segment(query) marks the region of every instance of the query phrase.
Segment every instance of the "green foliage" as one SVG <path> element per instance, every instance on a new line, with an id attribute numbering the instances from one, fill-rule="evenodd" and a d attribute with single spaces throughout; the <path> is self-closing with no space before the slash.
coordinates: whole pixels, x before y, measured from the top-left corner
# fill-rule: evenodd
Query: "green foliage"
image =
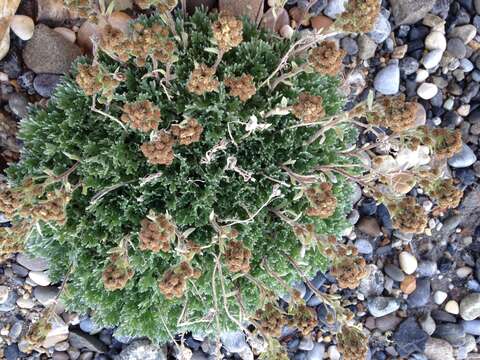
<path id="1" fill-rule="evenodd" d="M 232 226 L 240 233 L 238 237 L 252 252 L 250 275 L 269 286 L 278 295 L 287 291 L 260 264 L 265 257 L 269 268 L 289 283 L 300 278 L 283 253 L 293 256 L 308 276 L 327 265 L 327 259 L 315 248 L 308 249 L 302 258 L 302 245 L 290 226 L 275 215 L 271 209 L 288 210 L 292 214 L 304 214 L 310 203 L 301 193 L 303 187 L 292 181 L 281 165 L 287 163 L 296 174 L 312 174 L 315 166 L 342 162 L 337 153 L 356 141 L 356 132 L 346 126 L 327 131 L 324 143 L 304 144 L 319 128 L 311 127 L 290 128 L 300 122 L 292 114 L 265 117 L 260 115 L 285 104 L 294 105 L 303 90 L 322 97 L 327 116 L 340 111 L 342 101 L 337 92 L 338 80 L 310 72 L 302 73 L 271 91 L 265 85 L 246 103 L 230 95 L 221 82 L 219 91 L 200 96 L 187 92 L 185 87 L 195 63 L 213 64 L 217 55 L 205 49 L 213 47 L 211 25 L 215 16 L 198 12 L 193 16 L 177 23 L 177 30 L 188 35 L 188 48 L 183 48 L 178 42 L 178 60 L 172 68 L 175 78 L 168 89 L 173 100 L 168 98 L 158 79 L 143 76 L 153 70 L 151 62 L 141 69 L 132 62 L 118 63 L 105 54 L 99 54 L 99 62 L 110 71 L 123 73 L 127 78 L 118 87 L 112 101 L 104 110 L 119 119 L 126 101 L 149 100 L 161 109 L 162 119 L 159 128 L 166 128 L 181 121 L 183 116 L 195 117 L 204 128 L 200 141 L 190 145 L 174 147 L 175 159 L 170 166 L 149 164 L 138 147 L 149 139 L 148 135 L 129 128 L 125 130 L 109 118 L 91 111 L 92 98 L 84 94 L 73 78 L 65 78 L 46 108 L 35 107 L 22 123 L 20 134 L 24 147 L 21 162 L 9 169 L 10 180 L 19 186 L 25 178 L 43 176 L 47 170 L 60 175 L 79 160 L 79 166 L 69 178 L 71 184 L 81 184 L 74 191 L 67 207 L 67 223 L 62 225 L 41 222 L 27 244 L 31 252 L 50 259 L 52 280 L 58 280 L 73 266 L 64 297 L 69 308 L 81 312 L 92 310 L 94 319 L 103 325 L 118 326 L 122 334 L 146 336 L 159 341 L 168 338 L 167 328 L 171 333 L 188 330 L 207 333 L 237 328 L 224 309 L 235 317 L 248 315 L 261 306 L 263 299 L 257 286 L 245 276 L 230 273 L 221 258 L 224 290 L 215 260 L 223 252 L 218 242 L 211 242 L 218 235 L 211 224 L 212 213 L 220 226 L 229 225 L 227 219 L 246 219 L 256 214 L 253 220 Z M 158 282 L 167 270 L 181 261 L 181 255 L 173 249 L 169 253 L 142 251 L 138 247 L 140 224 L 150 210 L 170 214 L 179 232 L 194 229 L 187 239 L 206 247 L 190 264 L 203 272 L 199 279 L 189 279 L 184 298 L 168 300 L 159 291 Z M 217 79 L 251 73 L 257 86 L 273 72 L 291 44 L 244 22 L 243 42 L 225 55 L 217 71 Z M 127 234 L 131 237 L 127 255 L 135 274 L 122 290 L 106 291 L 102 282 L 102 272 L 108 262 L 109 254 Z M 334 215 L 326 219 L 301 216 L 299 223 L 313 223 L 317 233 L 338 235 L 347 227 L 346 214 L 350 209 L 350 187 L 345 179 L 337 178 L 333 188 L 338 203 Z M 236 144 L 230 143 L 209 165 L 200 161 L 220 141 L 234 138 Z M 247 181 L 235 171 L 226 169 L 227 157 L 237 158 L 237 167 L 252 174 L 255 181 Z M 260 124 L 269 124 L 270 128 L 255 131 L 245 138 L 245 126 L 254 114 Z M 277 185 L 281 195 L 268 202 L 273 190 Z M 147 177 L 162 172 L 147 184 L 141 181 Z M 95 203 L 91 197 L 110 189 Z M 155 17 L 141 21 L 153 23 L 162 21 Z M 185 325 L 177 323 L 181 317 Z"/>

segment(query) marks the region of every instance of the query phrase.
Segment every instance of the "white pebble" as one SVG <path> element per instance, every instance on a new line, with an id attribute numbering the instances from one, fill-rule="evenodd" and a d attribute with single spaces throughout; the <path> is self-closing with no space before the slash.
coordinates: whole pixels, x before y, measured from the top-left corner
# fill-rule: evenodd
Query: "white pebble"
<path id="1" fill-rule="evenodd" d="M 27 309 L 31 309 L 35 306 L 35 302 L 30 298 L 25 298 L 21 297 L 17 299 L 16 303 L 20 308 Z"/>
<path id="2" fill-rule="evenodd" d="M 432 122 L 435 124 L 433 125 L 439 126 L 442 122 L 441 118 L 437 116 L 436 118 L 435 116 L 432 120 Z"/>
<path id="3" fill-rule="evenodd" d="M 446 299 L 448 295 L 446 292 L 439 290 L 437 290 L 434 294 L 433 298 L 435 303 L 438 305 L 441 305 Z"/>
<path id="4" fill-rule="evenodd" d="M 0 286 L 0 304 L 4 304 L 7 300 L 9 295 L 9 288 L 6 286 Z"/>
<path id="5" fill-rule="evenodd" d="M 338 348 L 334 345 L 332 345 L 328 347 L 327 353 L 330 360 L 340 360 L 341 356 L 341 355 L 337 349 Z"/>
<path id="6" fill-rule="evenodd" d="M 432 31 L 425 39 L 425 48 L 429 50 L 433 50 L 437 49 L 443 51 L 445 51 L 447 44 L 444 34 L 439 31 Z"/>
<path id="7" fill-rule="evenodd" d="M 407 275 L 411 275 L 412 274 L 416 271 L 418 264 L 417 259 L 413 255 L 406 251 L 402 251 L 399 255 L 399 263 L 401 268 Z"/>
<path id="8" fill-rule="evenodd" d="M 438 92 L 438 88 L 435 84 L 431 83 L 423 83 L 418 87 L 417 92 L 418 96 L 422 98 L 422 99 L 429 100 L 433 98 Z"/>
<path id="9" fill-rule="evenodd" d="M 30 271 L 28 275 L 30 279 L 31 280 L 36 284 L 42 286 L 46 286 L 50 285 L 51 282 L 47 273 L 48 272 L 40 271 Z"/>
<path id="10" fill-rule="evenodd" d="M 429 76 L 429 74 L 427 70 L 423 69 L 418 69 L 417 72 L 415 81 L 418 83 L 423 83 Z"/>
<path id="11" fill-rule="evenodd" d="M 430 229 L 434 229 L 436 225 L 436 223 L 435 219 L 431 218 L 433 219 L 429 219 L 428 224 L 428 225 Z"/>
<path id="12" fill-rule="evenodd" d="M 15 15 L 12 19 L 11 24 L 11 28 L 14 33 L 21 39 L 25 41 L 30 39 L 33 35 L 34 29 L 34 22 L 30 17 L 22 15 Z"/>
<path id="13" fill-rule="evenodd" d="M 447 302 L 445 306 L 445 311 L 449 313 L 454 315 L 458 315 L 459 313 L 459 305 L 455 300 L 451 300 Z"/>
<path id="14" fill-rule="evenodd" d="M 432 69 L 436 67 L 440 62 L 442 58 L 444 50 L 436 49 L 435 50 L 431 50 L 431 51 L 424 55 L 421 61 L 425 68 L 428 69 Z"/>
<path id="15" fill-rule="evenodd" d="M 472 272 L 473 271 L 472 268 L 471 268 L 467 266 L 465 266 L 458 268 L 456 271 L 456 273 L 458 277 L 463 279 L 468 277 Z"/>

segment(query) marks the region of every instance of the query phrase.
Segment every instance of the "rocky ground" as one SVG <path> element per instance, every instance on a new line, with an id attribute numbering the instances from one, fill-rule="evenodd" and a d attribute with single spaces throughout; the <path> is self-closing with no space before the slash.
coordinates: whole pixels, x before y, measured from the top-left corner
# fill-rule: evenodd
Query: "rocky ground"
<path id="1" fill-rule="evenodd" d="M 392 230 L 391 219 L 385 207 L 364 196 L 359 187 L 355 195 L 355 207 L 349 218 L 353 226 L 344 239 L 355 244 L 369 262 L 370 273 L 357 290 L 342 291 L 344 304 L 354 311 L 358 319 L 370 333 L 370 358 L 377 360 L 402 358 L 420 360 L 480 359 L 477 343 L 480 337 L 480 284 L 480 163 L 477 159 L 480 143 L 480 0 L 396 0 L 382 3 L 383 8 L 374 30 L 370 34 L 339 37 L 339 44 L 349 54 L 345 59 L 345 92 L 348 96 L 348 107 L 365 98 L 372 88 L 377 96 L 404 93 L 407 97 L 419 99 L 418 122 L 434 126 L 461 129 L 465 145 L 460 153 L 450 159 L 444 171 L 459 180 L 466 194 L 458 209 L 429 222 L 428 235 L 415 237 Z M 65 312 L 60 302 L 56 307 L 56 323 L 43 345 L 45 353 L 22 354 L 26 344 L 21 340 L 30 323 L 38 318 L 42 310 L 55 302 L 60 284 L 51 284 L 48 275 L 48 263 L 19 254 L 0 265 L 0 357 L 8 360 L 45 358 L 62 359 L 157 359 L 178 358 L 179 349 L 172 346 L 156 347 L 141 339 L 128 339 L 115 335 L 114 329 L 101 329 L 87 317 Z M 5 118 L 18 120 L 25 115 L 29 102 L 46 101 L 74 58 L 82 52 L 82 34 L 76 21 L 59 21 L 40 8 L 36 12 L 33 1 L 22 1 L 18 13 L 35 20 L 37 26 L 22 17 L 12 29 L 8 54 L 0 62 L 0 102 Z M 288 0 L 285 10 L 273 26 L 285 37 L 291 32 L 290 22 L 303 22 L 304 28 L 328 25 L 344 8 L 344 0 L 320 0 L 310 9 L 311 17 L 307 21 L 300 11 L 308 5 L 306 0 Z M 283 330 L 282 342 L 294 360 L 341 359 L 334 340 L 317 332 L 301 339 L 292 328 Z M 260 345 L 247 343 L 242 333 L 223 335 L 224 353 L 232 359 L 252 359 Z M 183 352 L 194 360 L 213 359 L 214 347 L 211 340 L 187 333 Z M 15 158 L 16 143 L 7 126 L 3 124 L 0 140 L 3 168 L 6 162 Z M 304 284 L 296 284 L 309 306 L 316 308 L 319 318 L 319 328 L 326 327 L 325 308 Z M 337 291 L 337 286 L 329 275 L 319 273 L 312 282 L 323 291 Z M 237 0 L 233 6 L 243 11 L 249 3 L 253 9 L 258 9 L 261 2 L 252 0 Z M 428 212 L 433 204 L 418 191 L 414 194 Z M 421 154 L 412 153 L 406 160 L 418 165 L 422 162 Z M 368 133 L 361 136 L 363 142 L 372 140 Z M 212 6 L 214 1 L 192 1 Z M 270 11 L 265 3 L 267 20 Z M 252 12 L 252 17 L 258 17 L 258 12 Z"/>

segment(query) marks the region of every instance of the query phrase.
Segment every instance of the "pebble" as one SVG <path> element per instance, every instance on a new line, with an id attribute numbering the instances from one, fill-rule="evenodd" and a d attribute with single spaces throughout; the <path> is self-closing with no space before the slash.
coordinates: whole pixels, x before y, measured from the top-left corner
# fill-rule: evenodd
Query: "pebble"
<path id="1" fill-rule="evenodd" d="M 27 67 L 37 73 L 43 73 L 64 74 L 69 72 L 71 65 L 75 59 L 81 55 L 81 51 L 79 47 L 65 39 L 62 35 L 42 24 L 38 24 L 35 28 L 33 36 L 27 43 L 23 51 L 23 58 Z"/>
<path id="2" fill-rule="evenodd" d="M 438 325 L 433 335 L 447 341 L 454 346 L 458 346 L 462 345 L 465 339 L 465 332 L 462 325 L 453 323 L 443 323 Z"/>
<path id="3" fill-rule="evenodd" d="M 379 71 L 376 75 L 374 79 L 374 88 L 379 92 L 384 95 L 392 95 L 396 94 L 399 90 L 400 82 L 400 72 L 399 67 L 397 63 L 390 63 L 389 65 Z"/>
<path id="4" fill-rule="evenodd" d="M 11 29 L 20 39 L 25 41 L 30 39 L 33 35 L 34 31 L 34 22 L 30 17 L 22 15 L 14 15 L 10 24 Z"/>
<path id="5" fill-rule="evenodd" d="M 48 269 L 48 263 L 45 259 L 37 257 L 37 258 L 32 257 L 22 253 L 19 253 L 16 257 L 16 262 L 17 262 L 24 267 L 32 271 L 43 271 Z"/>
<path id="6" fill-rule="evenodd" d="M 242 352 L 246 347 L 247 349 L 248 345 L 246 341 L 245 336 L 243 332 L 226 332 L 220 335 L 223 346 L 230 352 L 233 353 L 237 353 Z"/>
<path id="7" fill-rule="evenodd" d="M 443 50 L 437 49 L 433 50 L 432 50 L 425 54 L 423 58 L 422 59 L 422 63 L 426 69 L 432 69 L 436 67 L 440 62 L 442 58 L 443 52 Z"/>
<path id="8" fill-rule="evenodd" d="M 448 296 L 449 295 L 445 292 L 440 290 L 438 290 L 434 293 L 433 297 L 434 301 L 437 305 L 441 305 L 446 299 Z"/>
<path id="9" fill-rule="evenodd" d="M 42 286 L 46 286 L 50 285 L 51 282 L 48 276 L 48 273 L 43 271 L 44 272 L 41 272 L 31 271 L 28 276 L 35 284 Z"/>
<path id="10" fill-rule="evenodd" d="M 48 98 L 51 97 L 56 87 L 61 80 L 61 76 L 54 74 L 38 74 L 35 78 L 33 84 L 34 88 L 40 96 Z"/>
<path id="11" fill-rule="evenodd" d="M 367 303 L 367 307 L 371 315 L 377 318 L 390 314 L 398 310 L 400 306 L 400 303 L 398 299 L 378 296 L 374 298 L 368 299 Z"/>
<path id="12" fill-rule="evenodd" d="M 466 333 L 469 334 L 473 335 L 478 336 L 480 335 L 480 320 L 473 320 L 465 321 L 466 320 L 462 321 L 462 325 Z"/>
<path id="13" fill-rule="evenodd" d="M 458 153 L 454 155 L 449 159 L 448 158 L 448 163 L 451 167 L 458 168 L 463 168 L 468 167 L 472 165 L 476 162 L 477 158 L 473 151 L 470 147 L 465 144 L 463 144 L 462 149 Z"/>
<path id="14" fill-rule="evenodd" d="M 454 315 L 458 315 L 459 313 L 459 305 L 455 300 L 451 300 L 447 302 L 445 306 L 445 311 L 447 311 L 449 313 Z"/>
<path id="15" fill-rule="evenodd" d="M 460 303 L 459 310 L 460 315 L 463 319 L 468 321 L 473 320 L 480 316 L 480 293 L 473 293 L 466 296 L 462 299 Z"/>
<path id="16" fill-rule="evenodd" d="M 8 287 L 6 286 L 0 285 L 0 304 L 4 304 L 7 302 L 9 295 L 10 291 Z"/>
<path id="17" fill-rule="evenodd" d="M 55 27 L 57 28 L 52 29 L 60 34 L 71 43 L 75 43 L 76 39 L 76 33 L 70 29 L 63 27 Z"/>
<path id="18" fill-rule="evenodd" d="M 355 246 L 360 254 L 371 254 L 373 251 L 373 247 L 370 241 L 364 239 L 360 239 L 355 242 Z"/>
<path id="19" fill-rule="evenodd" d="M 348 2 L 348 0 L 330 0 L 327 5 L 323 12 L 327 16 L 333 19 L 334 19 L 339 15 L 345 11 L 346 9 L 345 7 Z"/>
<path id="20" fill-rule="evenodd" d="M 33 291 L 33 295 L 43 306 L 47 306 L 52 305 L 58 293 L 58 289 L 56 287 L 50 286 L 46 287 L 40 286 L 36 286 Z"/>
<path id="21" fill-rule="evenodd" d="M 136 340 L 128 345 L 121 351 L 119 355 L 114 358 L 117 360 L 166 360 L 167 358 L 166 354 L 164 349 L 158 346 L 153 344 L 147 340 Z"/>
<path id="22" fill-rule="evenodd" d="M 438 31 L 432 31 L 425 39 L 425 48 L 429 50 L 438 50 L 436 49 L 443 51 L 447 48 L 447 42 L 445 36 L 442 32 Z"/>
<path id="23" fill-rule="evenodd" d="M 416 270 L 418 266 L 418 263 L 416 258 L 410 253 L 406 251 L 402 251 L 399 255 L 399 260 L 400 268 L 408 275 L 409 275 L 413 274 Z"/>
<path id="24" fill-rule="evenodd" d="M 24 95 L 19 93 L 14 93 L 12 94 L 11 94 L 8 100 L 8 104 L 11 110 L 14 114 L 20 118 L 22 118 L 26 117 L 28 112 L 27 108 L 28 104 L 28 101 Z"/>
<path id="25" fill-rule="evenodd" d="M 313 349 L 308 352 L 307 351 L 307 355 L 306 360 L 322 360 L 325 352 L 325 345 L 322 343 L 315 343 Z"/>
<path id="26" fill-rule="evenodd" d="M 395 281 L 400 282 L 402 282 L 405 278 L 405 276 L 401 269 L 394 265 L 390 264 L 389 264 L 384 267 L 384 272 L 391 278 Z"/>
<path id="27" fill-rule="evenodd" d="M 400 286 L 401 291 L 407 295 L 412 293 L 416 288 L 416 277 L 412 275 L 409 275 L 405 277 Z"/>
<path id="28" fill-rule="evenodd" d="M 457 38 L 450 38 L 447 45 L 447 50 L 450 54 L 456 58 L 461 59 L 462 59 L 466 56 L 467 50 L 465 45 L 461 39 Z"/>
<path id="29" fill-rule="evenodd" d="M 357 41 L 358 45 L 358 57 L 363 60 L 372 59 L 375 55 L 375 53 L 377 48 L 377 44 L 368 36 L 364 34 L 362 34 L 358 37 Z"/>
<path id="30" fill-rule="evenodd" d="M 298 349 L 306 351 L 309 351 L 313 349 L 314 347 L 314 343 L 311 336 L 307 336 L 302 338 L 299 344 Z"/>
<path id="31" fill-rule="evenodd" d="M 377 19 L 372 31 L 367 34 L 372 40 L 378 44 L 383 43 L 387 39 L 391 32 L 391 27 L 390 23 L 388 19 L 389 15 L 389 11 L 382 10 Z"/>
<path id="32" fill-rule="evenodd" d="M 419 323 L 422 328 L 427 334 L 431 336 L 435 331 L 436 329 L 436 324 L 434 320 L 431 316 L 429 312 L 419 317 Z"/>
<path id="33" fill-rule="evenodd" d="M 477 31 L 474 25 L 468 24 L 467 25 L 459 26 L 456 27 L 449 33 L 449 37 L 453 38 L 456 37 L 460 38 L 464 43 L 465 44 L 467 44 L 471 42 L 474 38 L 477 32 Z"/>
<path id="34" fill-rule="evenodd" d="M 441 339 L 435 338 L 429 338 L 426 344 L 425 349 L 425 356 L 430 360 L 454 360 L 453 351 L 453 347 L 446 341 Z"/>
<path id="35" fill-rule="evenodd" d="M 418 278 L 417 280 L 416 287 L 415 291 L 409 295 L 407 301 L 408 305 L 412 308 L 416 308 L 424 306 L 429 302 L 431 290 L 429 278 Z"/>
<path id="36" fill-rule="evenodd" d="M 417 92 L 418 96 L 422 98 L 422 99 L 429 100 L 436 96 L 438 92 L 438 86 L 432 83 L 425 83 L 427 82 L 423 83 L 418 87 Z"/>
<path id="37" fill-rule="evenodd" d="M 35 306 L 35 302 L 30 298 L 25 298 L 21 297 L 17 299 L 16 303 L 20 308 L 27 309 L 31 309 Z"/>
<path id="38" fill-rule="evenodd" d="M 401 357 L 407 357 L 414 352 L 418 352 L 422 353 L 424 351 L 426 343 L 429 337 L 427 333 L 419 326 L 415 318 L 411 317 L 402 322 L 398 328 L 395 332 L 393 338 L 396 350 Z"/>

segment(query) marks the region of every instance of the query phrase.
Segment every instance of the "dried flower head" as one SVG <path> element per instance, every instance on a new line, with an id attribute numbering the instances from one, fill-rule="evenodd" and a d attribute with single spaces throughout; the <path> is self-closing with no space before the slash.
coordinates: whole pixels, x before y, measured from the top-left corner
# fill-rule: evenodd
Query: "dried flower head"
<path id="1" fill-rule="evenodd" d="M 321 96 L 312 95 L 307 92 L 302 92 L 299 96 L 299 101 L 292 108 L 292 112 L 294 116 L 305 123 L 312 123 L 317 121 L 325 115 L 325 111 L 323 105 L 323 100 Z"/>
<path id="2" fill-rule="evenodd" d="M 78 67 L 78 73 L 76 77 L 76 82 L 87 96 L 99 95 L 99 96 L 108 100 L 111 99 L 116 89 L 120 83 L 120 81 L 112 75 L 108 73 L 105 69 L 98 65 L 79 64 Z"/>
<path id="3" fill-rule="evenodd" d="M 145 100 L 132 103 L 126 103 L 123 107 L 123 113 L 121 117 L 121 121 L 127 124 L 133 128 L 139 130 L 143 132 L 148 132 L 157 129 L 160 119 L 161 114 L 160 109 L 148 100 Z"/>
<path id="4" fill-rule="evenodd" d="M 327 218 L 333 215 L 335 211 L 337 205 L 337 201 L 333 193 L 332 188 L 332 184 L 325 182 L 316 186 L 308 188 L 305 193 L 311 204 L 311 208 L 307 209 L 307 215 L 317 217 L 323 218 Z"/>
<path id="5" fill-rule="evenodd" d="M 217 43 L 220 50 L 226 52 L 239 45 L 243 40 L 243 23 L 237 19 L 233 16 L 221 14 L 217 21 L 213 23 L 212 27 L 213 35 Z"/>
<path id="6" fill-rule="evenodd" d="M 183 121 L 179 124 L 173 124 L 171 127 L 171 132 L 178 140 L 181 145 L 188 145 L 199 141 L 201 135 L 203 131 L 203 127 L 195 118 L 190 118 Z"/>
<path id="7" fill-rule="evenodd" d="M 134 272 L 129 263 L 128 258 L 125 254 L 112 254 L 109 259 L 108 264 L 105 268 L 102 274 L 103 283 L 106 290 L 111 291 L 119 290 L 124 288 L 129 280 L 134 276 Z"/>
<path id="8" fill-rule="evenodd" d="M 432 198 L 436 201 L 439 207 L 445 209 L 458 207 L 463 196 L 463 192 L 457 187 L 455 181 L 452 179 L 441 179 L 443 180 L 433 181 L 430 186 L 425 189 L 426 193 Z"/>
<path id="9" fill-rule="evenodd" d="M 264 308 L 257 310 L 254 317 L 255 323 L 259 328 L 262 333 L 268 336 L 279 337 L 281 333 L 282 328 L 287 324 L 287 319 L 284 313 L 281 312 L 280 309 L 271 303 L 267 303 Z"/>
<path id="10" fill-rule="evenodd" d="M 141 150 L 144 155 L 147 159 L 150 164 L 159 165 L 170 165 L 173 161 L 174 157 L 173 146 L 175 143 L 173 136 L 163 131 L 158 134 L 156 139 L 150 142 L 141 145 Z"/>
<path id="11" fill-rule="evenodd" d="M 251 251 L 243 245 L 242 241 L 230 241 L 227 245 L 225 255 L 227 266 L 230 271 L 236 273 L 234 272 L 248 273 L 250 269 L 250 265 Z"/>
<path id="12" fill-rule="evenodd" d="M 253 76 L 248 74 L 244 74 L 239 77 L 231 77 L 224 80 L 225 85 L 230 88 L 229 94 L 232 96 L 237 96 L 241 101 L 245 102 L 253 96 L 254 96 L 256 92 L 256 88 L 253 80 Z"/>
<path id="13" fill-rule="evenodd" d="M 309 55 L 308 60 L 313 69 L 320 74 L 334 76 L 338 74 L 342 65 L 342 61 L 345 55 L 345 51 L 338 48 L 335 42 L 331 41 L 324 41 L 317 47 L 312 50 Z"/>
<path id="14" fill-rule="evenodd" d="M 64 3 L 73 17 L 89 18 L 92 14 L 93 10 L 95 6 L 94 2 L 91 0 L 64 0 Z"/>
<path id="15" fill-rule="evenodd" d="M 52 330 L 52 326 L 49 320 L 46 316 L 42 316 L 38 321 L 31 325 L 25 337 L 26 342 L 31 346 L 41 346 L 45 340 L 48 334 Z"/>
<path id="16" fill-rule="evenodd" d="M 346 10 L 337 19 L 335 23 L 338 27 L 347 32 L 358 32 L 365 33 L 371 31 L 376 22 L 380 12 L 381 2 L 377 0 L 350 0 L 347 5 Z"/>
<path id="17" fill-rule="evenodd" d="M 47 193 L 47 199 L 39 201 L 31 207 L 31 215 L 34 219 L 38 220 L 42 220 L 47 222 L 52 221 L 61 224 L 65 223 L 66 219 L 66 206 L 70 200 L 70 196 L 68 193 L 61 191 L 51 192 Z"/>
<path id="18" fill-rule="evenodd" d="M 416 122 L 417 110 L 417 104 L 414 102 L 409 102 L 405 101 L 405 97 L 403 94 L 395 97 L 383 97 L 377 100 L 377 103 L 372 112 L 366 112 L 367 121 L 371 124 L 388 128 L 395 132 L 400 132 L 414 127 Z"/>
<path id="19" fill-rule="evenodd" d="M 343 356 L 344 360 L 364 360 L 367 358 L 368 348 L 368 338 L 358 329 L 354 327 L 345 325 L 341 329 L 340 333 L 337 334 L 337 340 L 339 349 Z"/>
<path id="20" fill-rule="evenodd" d="M 135 0 L 135 4 L 141 8 L 142 9 L 148 9 L 152 6 L 156 7 L 156 8 L 160 13 L 164 13 L 172 11 L 177 5 L 177 0 Z"/>
<path id="21" fill-rule="evenodd" d="M 448 158 L 452 156 L 460 151 L 463 145 L 461 133 L 459 129 L 453 130 L 445 128 L 429 128 L 423 125 L 420 129 L 421 137 L 420 141 L 431 149 L 438 159 L 443 159 Z"/>
<path id="22" fill-rule="evenodd" d="M 190 76 L 189 80 L 187 84 L 187 90 L 192 93 L 200 95 L 217 90 L 219 86 L 219 82 L 215 77 L 215 69 L 211 68 L 204 64 L 198 64 L 192 72 Z"/>
<path id="23" fill-rule="evenodd" d="M 288 324 L 291 327 L 296 328 L 305 336 L 311 334 L 314 329 L 317 325 L 318 321 L 316 313 L 314 309 L 302 304 L 294 307 L 290 313 L 289 311 Z"/>
<path id="24" fill-rule="evenodd" d="M 180 265 L 175 268 L 166 271 L 163 276 L 159 283 L 159 288 L 162 294 L 168 299 L 179 298 L 183 297 L 183 295 L 186 289 L 187 281 L 190 278 L 197 278 L 201 275 L 199 272 L 191 267 L 189 263 L 184 261 Z"/>
<path id="25" fill-rule="evenodd" d="M 405 233 L 423 233 L 428 223 L 428 217 L 423 207 L 418 204 L 413 196 L 407 196 L 398 203 L 389 205 L 389 209 L 393 214 L 392 218 L 394 227 Z"/>
<path id="26" fill-rule="evenodd" d="M 25 221 L 19 222 L 14 222 L 11 227 L 4 227 L 0 228 L 0 256 L 10 255 L 11 254 L 22 251 L 24 248 L 24 243 L 25 237 L 31 227 L 29 223 Z"/>
<path id="27" fill-rule="evenodd" d="M 340 288 L 345 288 L 354 289 L 358 287 L 362 279 L 368 275 L 368 272 L 366 266 L 366 262 L 364 258 L 356 255 L 355 251 L 352 252 L 350 248 L 339 247 L 337 250 L 337 257 L 334 261 L 334 263 L 329 272 L 337 279 Z"/>
<path id="28" fill-rule="evenodd" d="M 12 217 L 21 206 L 21 195 L 19 191 L 15 191 L 3 182 L 0 186 L 0 211 L 8 217 Z"/>
<path id="29" fill-rule="evenodd" d="M 124 32 L 107 24 L 102 30 L 100 36 L 100 40 L 99 45 L 101 49 L 111 56 L 116 58 L 120 61 L 124 62 L 128 61 L 129 57 L 129 52 L 130 45 L 132 45 Z"/>
<path id="30" fill-rule="evenodd" d="M 140 242 L 138 247 L 142 250 L 150 250 L 154 252 L 162 251 L 167 253 L 170 249 L 170 243 L 175 236 L 175 228 L 166 215 L 160 215 L 155 218 L 155 221 L 151 221 L 150 219 L 146 218 L 141 221 L 141 228 L 139 236 Z"/>

